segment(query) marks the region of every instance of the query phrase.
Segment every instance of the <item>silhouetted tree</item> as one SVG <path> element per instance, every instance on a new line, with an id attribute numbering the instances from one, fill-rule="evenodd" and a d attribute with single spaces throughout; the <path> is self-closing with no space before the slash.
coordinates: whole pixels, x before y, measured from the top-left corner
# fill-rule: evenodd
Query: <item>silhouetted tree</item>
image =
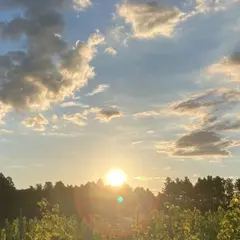
<path id="1" fill-rule="evenodd" d="M 209 176 L 205 178 L 199 178 L 194 186 L 188 178 L 171 180 L 173 179 L 167 177 L 162 190 L 156 197 L 150 190 L 139 187 L 132 189 L 129 185 L 125 184 L 119 187 L 106 186 L 101 179 L 96 182 L 88 182 L 87 184 L 79 186 L 65 186 L 63 182 L 59 181 L 54 184 L 47 182 L 44 185 L 38 184 L 34 187 L 31 186 L 27 189 L 16 189 L 11 178 L 0 174 L 0 224 L 3 224 L 5 218 L 11 220 L 19 215 L 21 209 L 24 216 L 28 218 L 40 217 L 39 210 L 37 203 L 45 197 L 50 204 L 58 204 L 63 214 L 67 216 L 74 215 L 90 224 L 92 216 L 100 216 L 107 221 L 114 221 L 119 217 L 133 217 L 136 213 L 145 216 L 153 210 L 157 208 L 164 209 L 165 203 L 173 204 L 182 208 L 187 209 L 196 207 L 202 211 L 207 211 L 209 210 L 216 211 L 219 206 L 226 208 L 235 192 L 240 194 L 240 178 L 234 182 L 230 179 L 225 179 L 218 176 L 216 177 Z"/>
<path id="2" fill-rule="evenodd" d="M 234 188 L 236 192 L 236 193 L 240 194 L 240 178 L 239 178 L 235 181 Z"/>

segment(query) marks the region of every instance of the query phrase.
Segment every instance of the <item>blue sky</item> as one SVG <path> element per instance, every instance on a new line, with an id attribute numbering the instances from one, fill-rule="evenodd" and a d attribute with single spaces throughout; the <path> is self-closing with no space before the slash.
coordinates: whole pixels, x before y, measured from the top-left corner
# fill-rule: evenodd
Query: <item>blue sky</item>
<path id="1" fill-rule="evenodd" d="M 121 168 L 128 176 L 128 183 L 134 186 L 139 185 L 160 191 L 166 176 L 175 177 L 187 176 L 193 181 L 198 177 L 209 175 L 218 175 L 235 178 L 239 176 L 239 140 L 240 120 L 239 110 L 240 96 L 239 84 L 240 66 L 240 47 L 239 43 L 240 21 L 239 14 L 240 2 L 236 0 L 215 0 L 147 1 L 127 0 L 119 1 L 81 0 L 75 1 L 65 0 L 61 6 L 57 0 L 43 1 L 39 7 L 36 1 L 9 1 L 1 0 L 0 88 L 0 113 L 1 119 L 0 134 L 0 166 L 3 173 L 12 177 L 17 187 L 22 188 L 49 180 L 54 182 L 60 180 L 68 184 L 80 184 L 103 177 L 110 168 Z"/>

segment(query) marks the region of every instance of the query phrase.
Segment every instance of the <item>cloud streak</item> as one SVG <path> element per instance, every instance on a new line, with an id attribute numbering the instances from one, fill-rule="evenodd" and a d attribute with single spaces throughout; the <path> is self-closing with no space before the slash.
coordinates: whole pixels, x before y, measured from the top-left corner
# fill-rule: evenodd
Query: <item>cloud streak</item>
<path id="1" fill-rule="evenodd" d="M 65 102 L 59 105 L 64 108 L 71 107 L 78 107 L 87 108 L 90 106 L 88 105 L 77 102 L 69 101 L 70 102 Z"/>
<path id="2" fill-rule="evenodd" d="M 99 93 L 101 93 L 107 91 L 109 89 L 109 85 L 105 84 L 101 84 L 99 85 L 91 92 L 85 95 L 86 96 L 93 96 Z"/>
<path id="3" fill-rule="evenodd" d="M 117 50 L 111 47 L 109 47 L 105 49 L 104 52 L 108 54 L 113 56 L 117 55 L 118 51 L 117 53 Z"/>

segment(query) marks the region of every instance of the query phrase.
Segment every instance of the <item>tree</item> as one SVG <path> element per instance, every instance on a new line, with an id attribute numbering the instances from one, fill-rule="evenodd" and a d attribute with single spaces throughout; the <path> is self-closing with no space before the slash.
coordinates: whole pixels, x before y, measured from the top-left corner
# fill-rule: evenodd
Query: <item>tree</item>
<path id="1" fill-rule="evenodd" d="M 240 178 L 239 178 L 235 181 L 234 188 L 236 193 L 239 194 L 240 194 Z"/>
<path id="2" fill-rule="evenodd" d="M 224 187 L 225 189 L 225 198 L 226 196 L 225 204 L 226 208 L 230 203 L 230 202 L 232 199 L 234 195 L 234 187 L 233 180 L 229 178 L 228 177 L 225 181 Z"/>
<path id="3" fill-rule="evenodd" d="M 200 177 L 194 187 L 194 194 L 195 206 L 204 211 L 206 211 L 210 210 L 215 211 L 217 210 L 219 206 L 224 206 L 225 204 L 225 189 L 224 187 L 225 181 L 224 179 L 219 177 L 219 176 L 215 177 L 209 176 L 206 178 L 201 179 Z"/>
<path id="4" fill-rule="evenodd" d="M 1 215 L 0 224 L 4 222 L 5 218 L 9 217 L 11 220 L 13 216 L 14 216 L 16 208 L 15 203 L 15 196 L 16 190 L 13 182 L 11 178 L 9 177 L 5 177 L 1 172 L 0 174 L 0 211 Z"/>

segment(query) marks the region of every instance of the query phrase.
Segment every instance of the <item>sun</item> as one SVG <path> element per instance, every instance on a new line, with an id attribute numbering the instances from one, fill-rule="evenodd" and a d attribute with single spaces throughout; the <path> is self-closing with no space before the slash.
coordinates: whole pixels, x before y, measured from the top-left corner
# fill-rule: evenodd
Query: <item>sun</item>
<path id="1" fill-rule="evenodd" d="M 125 173 L 121 170 L 117 169 L 114 169 L 109 171 L 106 177 L 107 184 L 113 186 L 119 186 L 123 185 L 126 181 L 127 178 Z"/>

